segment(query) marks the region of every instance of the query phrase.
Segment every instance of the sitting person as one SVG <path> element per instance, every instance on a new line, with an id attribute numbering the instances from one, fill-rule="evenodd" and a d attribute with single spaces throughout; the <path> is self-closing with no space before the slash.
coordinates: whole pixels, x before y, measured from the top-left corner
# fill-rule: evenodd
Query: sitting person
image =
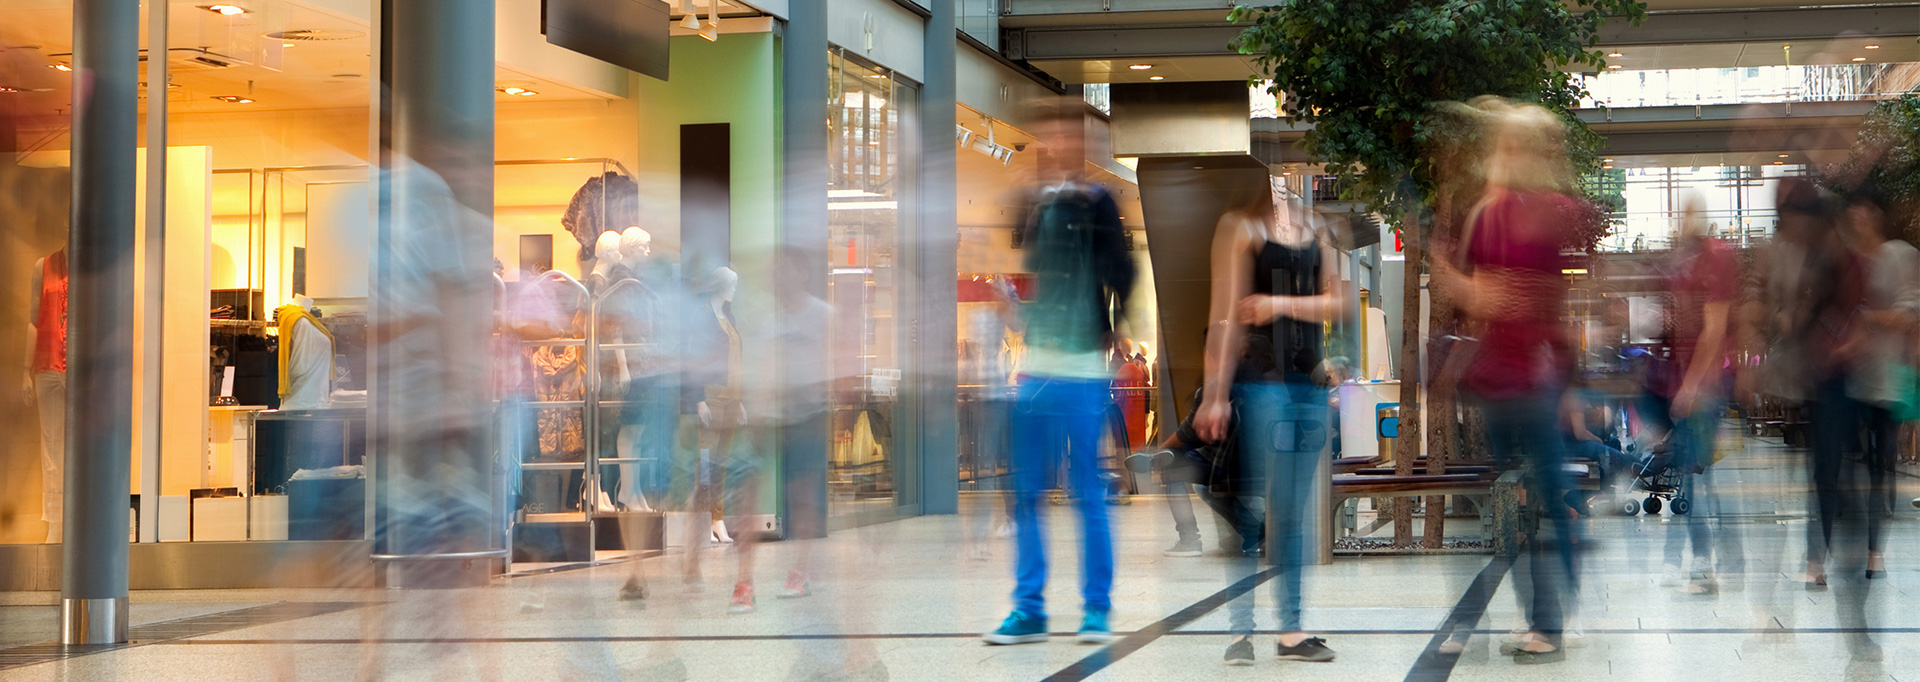
<path id="1" fill-rule="evenodd" d="M 1239 553 L 1256 557 L 1260 553 L 1264 536 L 1264 514 L 1228 491 L 1215 489 L 1229 480 L 1236 449 L 1235 439 L 1229 438 L 1218 444 L 1208 444 L 1202 441 L 1193 425 L 1193 416 L 1200 403 L 1200 393 L 1196 391 L 1191 409 L 1174 434 L 1165 440 L 1158 451 L 1138 453 L 1127 458 L 1128 468 L 1137 472 L 1157 471 L 1169 494 L 1169 507 L 1174 518 L 1178 539 L 1175 545 L 1162 553 L 1170 557 L 1198 557 L 1202 548 L 1198 526 L 1189 495 L 1191 489 L 1240 535 Z"/>

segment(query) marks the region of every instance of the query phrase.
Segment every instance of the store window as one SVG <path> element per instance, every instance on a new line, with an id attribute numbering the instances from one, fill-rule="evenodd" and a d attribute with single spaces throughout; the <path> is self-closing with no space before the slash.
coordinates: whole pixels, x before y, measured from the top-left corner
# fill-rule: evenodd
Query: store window
<path id="1" fill-rule="evenodd" d="M 864 62 L 836 48 L 830 59 L 833 92 L 829 124 L 829 299 L 834 315 L 829 342 L 833 383 L 829 446 L 831 514 L 849 515 L 900 504 L 907 479 L 897 421 L 901 419 L 899 395 L 904 363 L 900 335 L 902 313 L 900 247 L 912 210 L 912 171 L 917 158 L 911 147 L 911 126 L 916 119 L 917 88 L 887 69 Z"/>

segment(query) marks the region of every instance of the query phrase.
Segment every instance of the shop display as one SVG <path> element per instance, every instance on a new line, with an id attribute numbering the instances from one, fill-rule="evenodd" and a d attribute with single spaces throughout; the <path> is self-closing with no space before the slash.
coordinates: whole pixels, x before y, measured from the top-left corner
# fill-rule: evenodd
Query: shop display
<path id="1" fill-rule="evenodd" d="M 275 315 L 279 335 L 278 354 L 278 392 L 284 409 L 311 409 L 327 407 L 332 391 L 332 379 L 334 375 L 334 336 L 319 319 L 319 312 L 311 299 L 303 295 L 295 295 L 292 302 L 277 309 Z"/>
<path id="2" fill-rule="evenodd" d="M 62 535 L 64 469 L 66 441 L 68 261 L 64 247 L 35 263 L 32 289 L 38 293 L 30 298 L 29 319 L 33 321 L 33 354 L 31 363 L 34 397 L 37 403 L 42 443 L 42 517 L 49 525 L 46 542 L 60 542 Z"/>

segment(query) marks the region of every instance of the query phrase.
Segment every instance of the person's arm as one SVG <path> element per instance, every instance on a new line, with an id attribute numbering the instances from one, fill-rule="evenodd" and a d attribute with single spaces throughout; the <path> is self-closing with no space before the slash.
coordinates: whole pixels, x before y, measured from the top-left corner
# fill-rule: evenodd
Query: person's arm
<path id="1" fill-rule="evenodd" d="M 1099 188 L 1097 198 L 1092 207 L 1096 226 L 1095 239 L 1096 254 L 1102 256 L 1099 267 L 1101 282 L 1112 297 L 1110 306 L 1111 328 L 1106 342 L 1110 347 L 1116 335 L 1125 336 L 1130 334 L 1130 321 L 1128 315 L 1128 303 L 1138 276 L 1138 272 L 1132 255 L 1127 251 L 1125 229 L 1120 219 L 1117 203 L 1104 188 Z"/>
<path id="2" fill-rule="evenodd" d="M 1219 442 L 1225 438 L 1231 413 L 1229 398 L 1238 361 L 1246 343 L 1244 326 L 1240 318 L 1238 302 L 1246 297 L 1250 289 L 1251 262 L 1248 256 L 1252 240 L 1243 217 L 1235 212 L 1223 216 L 1217 225 L 1211 249 L 1212 282 L 1209 311 L 1210 329 L 1207 339 L 1204 368 L 1205 384 L 1201 408 L 1194 421 L 1199 434 L 1206 442 Z"/>
<path id="3" fill-rule="evenodd" d="M 1715 249 L 1700 267 L 1711 268 L 1708 294 L 1710 298 L 1704 305 L 1703 327 L 1694 344 L 1694 353 L 1672 404 L 1672 414 L 1678 418 L 1692 414 L 1703 391 L 1712 390 L 1708 383 L 1723 363 L 1735 284 L 1730 280 L 1737 271 L 1729 253 Z"/>

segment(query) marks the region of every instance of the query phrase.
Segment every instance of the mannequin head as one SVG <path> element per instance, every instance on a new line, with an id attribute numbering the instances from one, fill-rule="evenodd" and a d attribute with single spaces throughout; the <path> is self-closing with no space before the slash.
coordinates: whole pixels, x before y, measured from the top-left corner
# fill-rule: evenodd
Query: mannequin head
<path id="1" fill-rule="evenodd" d="M 611 230 L 601 233 L 595 244 L 596 261 L 591 274 L 606 278 L 610 277 L 612 269 L 622 264 L 621 241 L 621 233 Z"/>
<path id="2" fill-rule="evenodd" d="M 300 308 L 318 317 L 320 312 L 317 308 L 313 299 L 307 296 L 299 294 L 295 294 L 292 298 L 292 303 Z"/>
<path id="3" fill-rule="evenodd" d="M 723 266 L 714 269 L 708 276 L 705 289 L 711 300 L 721 303 L 728 303 L 732 302 L 737 291 L 738 275 L 729 268 Z"/>
<path id="4" fill-rule="evenodd" d="M 620 234 L 619 249 L 622 261 L 630 267 L 643 263 L 651 255 L 651 235 L 645 230 L 636 226 L 629 226 Z"/>

